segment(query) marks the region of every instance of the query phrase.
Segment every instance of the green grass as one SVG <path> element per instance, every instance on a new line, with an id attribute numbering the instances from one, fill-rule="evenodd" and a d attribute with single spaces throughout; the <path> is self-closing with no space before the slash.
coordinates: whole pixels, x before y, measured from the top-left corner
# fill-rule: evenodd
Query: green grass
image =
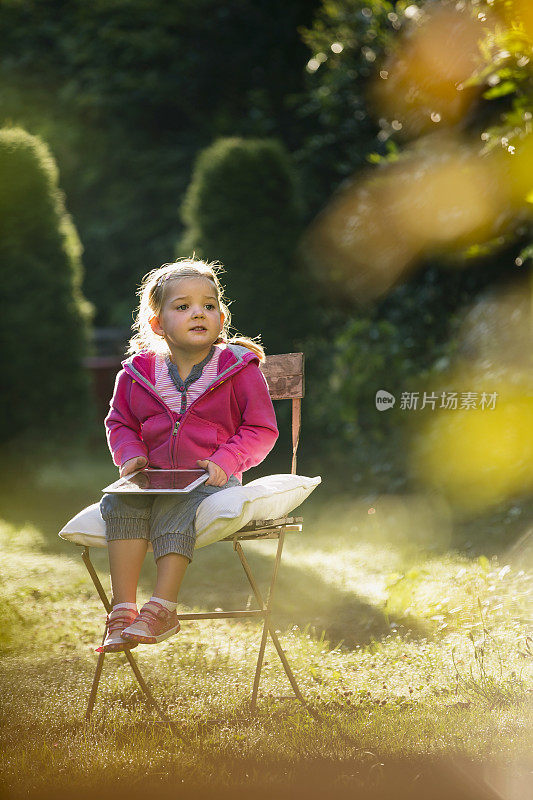
<path id="1" fill-rule="evenodd" d="M 509 765 L 528 760 L 533 749 L 532 564 L 527 542 L 513 558 L 507 556 L 509 528 L 501 523 L 500 540 L 492 534 L 483 553 L 484 535 L 496 519 L 457 521 L 440 500 L 419 496 L 349 497 L 331 493 L 325 483 L 302 507 L 306 531 L 288 537 L 279 578 L 274 620 L 301 689 L 320 715 L 315 720 L 289 696 L 291 691 L 273 646 L 268 644 L 257 715 L 251 715 L 248 704 L 258 646 L 259 624 L 222 621 L 184 624 L 181 634 L 154 648 L 140 647 L 133 652 L 155 694 L 177 726 L 173 733 L 147 708 L 124 655 L 107 656 L 93 720 L 85 725 L 83 718 L 103 622 L 102 608 L 76 547 L 57 539 L 57 529 L 84 505 L 94 501 L 115 470 L 98 454 L 62 467 L 52 462 L 25 488 L 16 469 L 4 480 L 4 521 L 0 523 L 1 599 L 3 784 L 10 798 L 37 797 L 49 791 L 137 791 L 175 786 L 220 791 L 241 785 L 329 788 L 338 791 L 378 784 L 390 764 L 414 763 L 411 781 L 421 774 L 419 764 L 448 759 L 452 763 Z M 252 602 L 250 589 L 229 543 L 198 550 L 179 599 L 186 609 L 239 608 Z M 267 582 L 273 559 L 273 542 L 244 545 L 257 576 Z M 153 563 L 146 561 L 139 599 L 149 596 L 154 574 Z M 93 551 L 93 558 L 105 587 L 109 588 L 105 551 Z"/>

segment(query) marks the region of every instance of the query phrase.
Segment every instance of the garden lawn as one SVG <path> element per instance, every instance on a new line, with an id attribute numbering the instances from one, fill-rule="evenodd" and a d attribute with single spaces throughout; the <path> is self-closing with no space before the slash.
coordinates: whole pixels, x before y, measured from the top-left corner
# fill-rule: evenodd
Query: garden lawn
<path id="1" fill-rule="evenodd" d="M 301 690 L 319 714 L 316 720 L 294 699 L 272 644 L 268 645 L 256 716 L 248 708 L 259 639 L 259 623 L 216 621 L 185 623 L 179 635 L 154 647 L 140 646 L 133 651 L 154 693 L 176 725 L 171 731 L 146 705 L 123 654 L 107 656 L 92 722 L 82 721 L 104 621 L 102 607 L 80 557 L 81 549 L 60 540 L 56 532 L 80 507 L 94 501 L 115 472 L 102 457 L 64 467 L 51 463 L 25 488 L 14 473 L 5 481 L 0 536 L 2 627 L 2 788 L 8 798 L 78 795 L 157 792 L 164 798 L 177 790 L 235 797 L 238 787 L 255 787 L 255 792 L 347 792 L 359 787 L 368 792 L 393 785 L 411 795 L 415 787 L 433 785 L 437 794 L 444 773 L 472 788 L 498 786 L 510 776 L 533 786 L 533 718 L 532 567 L 528 543 L 510 558 L 506 541 L 494 535 L 494 521 L 458 523 L 440 499 L 417 496 L 332 496 L 325 482 L 301 508 L 305 532 L 288 536 L 278 584 L 274 619 Z M 181 593 L 181 608 L 200 610 L 253 606 L 249 586 L 229 543 L 198 549 Z M 273 542 L 244 543 L 253 568 L 264 584 L 273 565 Z M 154 571 L 149 555 L 141 578 L 140 601 L 150 596 Z M 93 559 L 105 587 L 109 588 L 105 551 L 93 551 Z M 508 512 L 515 521 L 524 510 L 518 501 Z"/>

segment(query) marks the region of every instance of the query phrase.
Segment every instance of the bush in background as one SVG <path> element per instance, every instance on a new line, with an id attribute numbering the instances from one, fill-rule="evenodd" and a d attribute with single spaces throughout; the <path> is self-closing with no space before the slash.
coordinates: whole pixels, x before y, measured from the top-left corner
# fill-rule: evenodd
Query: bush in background
<path id="1" fill-rule="evenodd" d="M 186 231 L 178 246 L 178 256 L 195 256 L 222 262 L 227 272 L 222 277 L 229 299 L 235 302 L 235 311 L 231 308 L 233 326 L 247 336 L 261 335 L 268 353 L 289 352 L 308 330 L 311 304 L 309 293 L 297 268 L 294 253 L 301 230 L 301 207 L 295 175 L 288 155 L 281 144 L 274 140 L 247 140 L 239 138 L 226 138 L 218 140 L 199 155 L 182 208 Z"/>
<path id="2" fill-rule="evenodd" d="M 64 196 L 58 186 L 58 172 L 55 162 L 44 142 L 20 128 L 0 129 L 0 258 L 2 314 L 0 320 L 1 339 L 3 343 L 2 410 L 0 417 L 0 441 L 4 443 L 22 435 L 43 439 L 68 435 L 85 426 L 90 416 L 88 378 L 82 366 L 82 358 L 86 354 L 91 308 L 81 293 L 82 270 L 80 241 L 71 219 L 65 209 Z"/>

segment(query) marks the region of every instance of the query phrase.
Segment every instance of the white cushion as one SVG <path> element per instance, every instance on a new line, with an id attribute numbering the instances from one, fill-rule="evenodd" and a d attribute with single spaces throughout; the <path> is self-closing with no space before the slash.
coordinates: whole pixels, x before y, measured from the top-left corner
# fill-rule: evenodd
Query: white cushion
<path id="1" fill-rule="evenodd" d="M 209 495 L 199 506 L 196 513 L 195 524 L 197 533 L 196 548 L 218 541 L 236 532 L 253 520 L 275 519 L 286 515 L 302 503 L 321 482 L 321 476 L 312 478 L 290 474 L 277 474 L 257 479 L 243 486 L 233 487 Z M 67 523 L 59 533 L 59 537 L 76 544 L 95 547 L 106 547 L 105 530 L 105 523 L 100 513 L 99 503 L 94 503 L 81 511 Z"/>
<path id="2" fill-rule="evenodd" d="M 76 544 L 97 547 L 106 547 L 107 543 L 105 537 L 105 523 L 100 512 L 99 503 L 95 503 L 82 510 L 68 522 L 66 524 L 59 533 L 59 537 Z"/>
<path id="3" fill-rule="evenodd" d="M 301 504 L 321 482 L 321 476 L 312 478 L 290 474 L 277 474 L 254 480 L 245 485 L 226 489 L 211 495 L 204 500 L 197 509 L 195 525 L 197 532 L 196 547 L 200 547 L 217 541 L 236 532 L 253 520 L 265 520 L 283 517 Z"/>

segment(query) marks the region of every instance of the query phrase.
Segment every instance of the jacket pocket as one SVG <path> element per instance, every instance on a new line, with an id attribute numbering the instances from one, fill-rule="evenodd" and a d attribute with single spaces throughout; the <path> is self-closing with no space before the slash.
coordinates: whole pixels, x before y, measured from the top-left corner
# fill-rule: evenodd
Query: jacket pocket
<path id="1" fill-rule="evenodd" d="M 178 454 L 178 465 L 181 467 L 192 467 L 197 468 L 196 461 L 208 458 L 218 447 L 217 425 L 209 422 L 195 415 L 191 414 L 183 427 L 179 443 Z"/>
<path id="2" fill-rule="evenodd" d="M 150 463 L 158 466 L 167 465 L 169 458 L 169 452 L 171 428 L 168 415 L 164 413 L 149 416 L 145 421 L 141 423 L 141 436 L 148 450 Z"/>

